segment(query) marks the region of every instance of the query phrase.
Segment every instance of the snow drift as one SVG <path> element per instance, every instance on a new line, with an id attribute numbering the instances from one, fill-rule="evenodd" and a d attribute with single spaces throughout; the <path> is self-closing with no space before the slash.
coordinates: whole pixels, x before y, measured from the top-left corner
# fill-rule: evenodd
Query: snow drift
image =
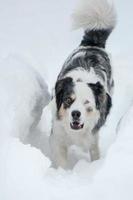
<path id="1" fill-rule="evenodd" d="M 19 180 L 21 181 L 20 188 L 26 187 L 28 179 L 30 180 L 33 176 L 38 178 L 42 176 L 45 171 L 45 168 L 50 165 L 50 161 L 41 154 L 37 149 L 33 148 L 28 145 L 26 146 L 20 142 L 28 143 L 29 138 L 30 134 L 36 126 L 41 117 L 42 111 L 45 105 L 48 104 L 50 97 L 47 86 L 43 80 L 37 72 L 30 66 L 17 56 L 9 56 L 0 62 L 0 92 L 1 96 L 0 101 L 0 138 L 1 136 L 0 145 L 0 184 L 1 190 L 0 195 L 2 195 L 1 199 L 6 199 L 5 195 L 9 195 L 11 187 L 16 187 Z M 15 191 L 12 191 L 14 195 Z M 16 137 L 20 140 L 14 138 Z M 10 190 L 7 192 L 8 188 Z"/>

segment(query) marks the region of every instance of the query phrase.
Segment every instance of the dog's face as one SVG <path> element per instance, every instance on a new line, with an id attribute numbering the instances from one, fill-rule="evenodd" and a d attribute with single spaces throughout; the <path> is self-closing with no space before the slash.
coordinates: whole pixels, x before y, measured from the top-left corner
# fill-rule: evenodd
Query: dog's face
<path id="1" fill-rule="evenodd" d="M 100 101 L 104 101 L 103 100 L 104 95 L 103 88 L 100 83 L 92 84 L 87 84 L 83 82 L 73 82 L 73 79 L 69 77 L 63 79 L 58 81 L 56 84 L 55 90 L 56 94 L 57 113 L 58 121 L 59 119 L 67 134 L 76 133 L 86 133 L 86 131 L 90 131 L 94 128 L 98 121 L 100 117 L 100 110 L 99 112 Z"/>

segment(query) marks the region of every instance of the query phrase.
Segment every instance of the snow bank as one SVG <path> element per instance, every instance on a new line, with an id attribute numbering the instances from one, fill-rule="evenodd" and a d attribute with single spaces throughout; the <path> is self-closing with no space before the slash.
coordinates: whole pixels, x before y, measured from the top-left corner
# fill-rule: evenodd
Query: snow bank
<path id="1" fill-rule="evenodd" d="M 32 187 L 33 188 L 34 183 L 43 178 L 46 169 L 50 166 L 50 161 L 42 155 L 40 151 L 34 148 L 29 145 L 23 145 L 20 141 L 24 142 L 28 142 L 30 135 L 35 128 L 39 121 L 41 117 L 42 111 L 44 107 L 49 102 L 50 96 L 48 92 L 47 86 L 41 77 L 33 68 L 23 61 L 23 59 L 15 55 L 6 58 L 0 62 L 0 128 L 0 189 L 0 199 L 15 199 L 19 196 L 19 191 L 24 192 L 27 187 L 33 182 Z M 20 138 L 15 140 L 15 137 Z"/>
<path id="2" fill-rule="evenodd" d="M 0 62 L 0 92 L 1 96 L 0 100 L 1 106 L 1 111 L 0 120 L 3 125 L 4 123 L 3 129 L 10 129 L 10 135 L 18 137 L 24 140 L 27 135 L 29 134 L 30 130 L 34 128 L 38 122 L 40 118 L 44 107 L 48 102 L 50 98 L 46 84 L 37 72 L 20 58 L 16 56 L 9 56 Z M 4 134 L 8 134 L 6 130 L 3 130 Z"/>
<path id="3" fill-rule="evenodd" d="M 50 161 L 45 157 L 43 155 L 40 151 L 35 148 L 34 148 L 29 145 L 25 145 L 21 143 L 18 139 L 11 139 L 11 140 L 7 142 L 4 146 L 4 156 L 0 161 L 1 164 L 0 169 L 0 178 L 1 176 L 0 183 L 0 199 L 6 200 L 11 199 L 33 199 L 34 196 L 38 186 L 41 185 L 42 180 L 47 170 L 50 165 Z"/>

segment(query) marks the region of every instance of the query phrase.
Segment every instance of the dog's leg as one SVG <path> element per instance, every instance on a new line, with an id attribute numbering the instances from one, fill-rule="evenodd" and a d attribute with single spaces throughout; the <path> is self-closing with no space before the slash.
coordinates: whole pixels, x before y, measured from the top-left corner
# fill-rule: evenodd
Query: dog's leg
<path id="1" fill-rule="evenodd" d="M 100 157 L 99 147 L 98 142 L 98 133 L 95 133 L 93 136 L 93 140 L 90 146 L 90 151 L 91 161 L 98 160 Z"/>
<path id="2" fill-rule="evenodd" d="M 56 168 L 61 167 L 65 169 L 67 168 L 67 148 L 64 146 L 57 143 L 58 144 L 53 145 L 51 149 L 51 150 L 52 166 Z"/>
<path id="3" fill-rule="evenodd" d="M 67 168 L 67 151 L 65 147 L 61 146 L 57 148 L 55 154 L 55 165 L 56 169 L 57 167 L 61 167 L 65 169 Z"/>

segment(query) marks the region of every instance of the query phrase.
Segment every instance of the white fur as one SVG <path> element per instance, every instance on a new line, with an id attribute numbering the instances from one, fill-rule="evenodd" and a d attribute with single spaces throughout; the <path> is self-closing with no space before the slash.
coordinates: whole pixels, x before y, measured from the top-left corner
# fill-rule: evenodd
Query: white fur
<path id="1" fill-rule="evenodd" d="M 58 120 L 55 116 L 53 122 L 53 132 L 50 137 L 51 151 L 51 155 L 54 166 L 55 167 L 61 166 L 61 167 L 65 168 L 69 168 L 71 165 L 70 161 L 71 159 L 69 155 L 71 146 L 75 145 L 79 148 L 80 148 L 83 153 L 79 153 L 82 155 L 89 155 L 90 152 L 91 160 L 99 159 L 98 158 L 99 154 L 98 147 L 98 134 L 93 134 L 92 131 L 100 116 L 99 112 L 96 108 L 94 96 L 91 89 L 88 87 L 86 83 L 82 82 L 77 82 L 75 87 L 74 89 L 74 93 L 76 97 L 76 99 L 69 109 L 67 109 L 65 115 L 62 119 Z M 77 110 L 81 112 L 80 122 L 84 124 L 84 126 L 82 129 L 78 130 L 73 130 L 70 126 L 71 121 L 72 123 L 72 118 L 71 114 L 73 110 Z M 87 108 L 90 107 L 94 110 L 90 113 L 87 113 Z M 84 104 L 86 100 L 90 100 L 89 101 L 88 105 Z M 81 155 L 80 157 L 79 159 L 81 159 Z"/>
<path id="2" fill-rule="evenodd" d="M 65 77 L 72 77 L 75 82 L 79 79 L 86 83 L 95 83 L 100 82 L 104 87 L 105 90 L 109 95 L 110 93 L 109 89 L 108 91 L 107 82 L 107 77 L 105 72 L 102 72 L 105 74 L 105 78 L 104 82 L 103 80 L 99 75 L 98 77 L 93 68 L 90 68 L 90 71 L 88 72 L 82 68 L 78 68 L 77 70 L 73 70 L 68 73 L 67 74 Z"/>
<path id="3" fill-rule="evenodd" d="M 98 120 L 99 115 L 95 105 L 95 101 L 94 96 L 91 89 L 88 87 L 86 83 L 82 82 L 78 82 L 76 83 L 75 84 L 74 93 L 76 97 L 76 99 L 69 109 L 66 110 L 66 116 L 63 118 L 62 123 L 66 132 L 67 133 L 71 135 L 77 133 L 75 134 L 81 133 L 79 134 L 84 134 L 88 131 L 91 132 Z M 77 110 L 81 112 L 81 118 L 80 116 L 81 124 L 84 123 L 84 128 L 76 131 L 70 128 L 70 122 L 72 122 L 72 117 L 71 113 L 75 110 Z M 88 114 L 86 110 L 89 107 L 93 108 L 93 112 Z M 85 105 L 84 104 L 87 99 L 89 102 L 89 104 Z"/>
<path id="4" fill-rule="evenodd" d="M 116 12 L 113 3 L 108 0 L 80 0 L 79 5 L 75 11 L 72 16 L 73 20 L 73 29 L 82 28 L 89 30 L 109 29 L 113 29 L 115 27 L 116 21 Z"/>
<path id="5" fill-rule="evenodd" d="M 102 86 L 103 84 L 106 89 L 107 87 L 106 81 L 103 81 L 99 76 L 98 77 L 93 68 L 90 68 L 90 71 L 88 72 L 84 69 L 81 67 L 81 68 L 79 67 L 78 69 L 70 71 L 70 73 L 69 71 L 65 77 L 72 77 L 73 81 L 74 81 L 76 82 L 79 78 L 82 82 L 87 83 L 97 83 L 98 81 L 101 82 Z M 105 77 L 106 79 L 106 74 Z"/>
<path id="6" fill-rule="evenodd" d="M 83 135 L 81 134 L 76 134 L 75 132 L 75 135 L 68 136 L 61 125 L 61 122 L 57 121 L 55 122 L 54 123 L 53 128 L 54 132 L 53 133 L 50 137 L 51 154 L 51 158 L 53 166 L 53 167 L 58 168 L 56 167 L 61 167 L 65 169 L 68 169 L 73 167 L 76 163 L 78 161 L 81 159 L 85 159 L 86 161 L 90 161 L 97 160 L 99 157 L 98 137 L 98 134 L 93 134 L 88 132 L 88 133 Z M 75 148 L 75 152 L 73 152 L 72 148 L 74 144 Z M 80 149 L 80 153 L 78 152 L 76 152 L 76 149 Z M 73 158 L 76 156 L 77 158 L 75 162 Z M 73 153 L 74 154 L 72 158 L 71 155 L 71 154 Z"/>

